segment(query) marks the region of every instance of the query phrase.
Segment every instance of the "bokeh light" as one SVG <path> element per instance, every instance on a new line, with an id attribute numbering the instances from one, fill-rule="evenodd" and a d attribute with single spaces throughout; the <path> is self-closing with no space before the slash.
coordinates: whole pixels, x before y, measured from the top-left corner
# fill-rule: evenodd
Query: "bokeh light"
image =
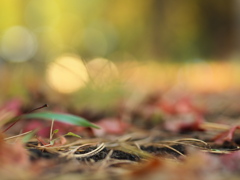
<path id="1" fill-rule="evenodd" d="M 37 42 L 34 34 L 30 32 L 27 28 L 20 26 L 15 26 L 10 28 L 3 34 L 1 44 L 1 53 L 3 57 L 6 61 L 19 62 L 21 62 L 29 60 L 33 57 L 36 52 L 37 48 Z"/>
<path id="2" fill-rule="evenodd" d="M 99 85 L 102 86 L 112 82 L 117 79 L 117 78 L 119 74 L 117 66 L 112 62 L 106 59 L 102 58 L 96 58 L 87 63 L 87 66 L 86 64 L 91 79 L 95 85 Z"/>
<path id="3" fill-rule="evenodd" d="M 194 1 L 136 1 L 119 0 L 113 1 L 100 0 L 86 1 L 73 0 L 67 1 L 59 0 L 40 0 L 15 1 L 1 0 L 0 13 L 1 18 L 0 27 L 0 83 L 2 94 L 17 94 L 27 87 L 33 87 L 34 91 L 42 91 L 42 73 L 46 73 L 46 81 L 51 88 L 61 93 L 69 93 L 79 91 L 72 96 L 82 96 L 83 91 L 89 91 L 87 96 L 91 96 L 89 88 L 94 93 L 100 89 L 105 91 L 121 86 L 132 92 L 137 89 L 142 92 L 161 91 L 172 91 L 178 89 L 186 91 L 209 92 L 218 92 L 227 91 L 232 88 L 240 90 L 239 41 L 239 25 L 240 13 L 236 13 L 240 7 L 236 0 L 231 1 L 204 1 L 200 0 Z M 74 53 L 87 59 L 86 68 L 79 57 L 70 55 L 61 55 L 64 53 Z M 71 64 L 73 59 L 80 63 L 79 67 Z M 20 64 L 14 62 L 26 62 Z M 48 63 L 48 69 L 45 68 Z"/>
<path id="4" fill-rule="evenodd" d="M 46 73 L 46 79 L 51 88 L 61 93 L 72 93 L 80 89 L 80 88 L 85 86 L 87 81 L 89 79 L 87 70 L 83 62 L 79 57 L 72 55 L 65 55 L 58 57 L 56 60 L 49 64 L 49 66 Z"/>
<path id="5" fill-rule="evenodd" d="M 223 92 L 228 90 L 232 88 L 234 83 L 233 80 L 235 77 L 233 76 L 234 72 L 233 68 L 228 64 L 226 63 L 214 63 L 198 62 L 200 63 L 190 64 L 186 65 L 179 69 L 178 79 L 179 83 L 180 84 L 186 88 L 194 91 L 195 92 Z"/>

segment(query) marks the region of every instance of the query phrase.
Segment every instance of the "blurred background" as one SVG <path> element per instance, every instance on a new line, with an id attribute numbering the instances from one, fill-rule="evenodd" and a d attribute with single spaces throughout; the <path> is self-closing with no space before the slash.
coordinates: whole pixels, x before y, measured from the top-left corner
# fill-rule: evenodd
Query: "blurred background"
<path id="1" fill-rule="evenodd" d="M 240 68 L 238 60 L 240 56 L 240 0 L 234 0 L 194 0 L 168 0 L 164 1 L 154 0 L 143 1 L 135 0 L 93 0 L 89 1 L 83 0 L 27 0 L 23 1 L 11 0 L 1 0 L 0 15 L 0 99 L 5 100 L 12 97 L 19 97 L 25 100 L 31 101 L 35 98 L 42 102 L 46 99 L 53 102 L 66 101 L 77 103 L 93 103 L 102 106 L 110 100 L 115 100 L 137 91 L 143 94 L 147 92 L 158 91 L 168 91 L 174 89 L 187 90 L 197 92 L 222 92 L 240 89 Z"/>

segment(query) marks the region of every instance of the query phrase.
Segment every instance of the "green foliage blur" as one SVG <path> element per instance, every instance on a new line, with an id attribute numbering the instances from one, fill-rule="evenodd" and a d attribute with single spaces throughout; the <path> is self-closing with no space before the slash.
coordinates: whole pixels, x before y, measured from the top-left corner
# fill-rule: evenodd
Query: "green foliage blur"
<path id="1" fill-rule="evenodd" d="M 1 0 L 0 13 L 0 44 L 5 32 L 10 28 L 16 26 L 24 27 L 36 37 L 37 49 L 34 55 L 31 59 L 46 61 L 59 54 L 64 53 L 76 53 L 87 59 L 97 57 L 103 57 L 108 58 L 114 61 L 121 60 L 128 57 L 133 57 L 139 60 L 146 60 L 150 59 L 159 60 L 172 60 L 177 61 L 188 60 L 197 58 L 216 59 L 221 59 L 228 58 L 235 55 L 239 47 L 240 9 L 240 3 L 236 0 L 214 0 L 210 1 L 206 0 L 180 0 L 176 1 L 172 0 L 149 0 L 145 1 L 133 0 L 67 0 L 26 0 L 22 1 L 14 0 Z M 9 60 L 8 59 L 0 54 L 1 59 Z"/>
<path id="2" fill-rule="evenodd" d="M 0 7 L 0 101 L 6 101 L 10 98 L 21 97 L 21 99 L 29 99 L 29 104 L 36 102 L 41 103 L 53 102 L 65 104 L 69 102 L 76 104 L 85 103 L 89 106 L 106 107 L 113 107 L 113 100 L 116 105 L 121 97 L 133 93 L 133 99 L 139 99 L 134 93 L 134 89 L 139 89 L 142 94 L 150 89 L 146 88 L 148 84 L 154 85 L 154 89 L 173 86 L 177 83 L 182 85 L 182 75 L 192 73 L 186 77 L 188 86 L 207 87 L 205 79 L 207 75 L 221 74 L 214 71 L 207 61 L 234 60 L 239 58 L 240 40 L 240 2 L 236 0 L 127 0 L 16 0 L 1 0 Z M 67 55 L 77 56 L 79 62 L 83 60 L 86 64 L 97 58 L 103 58 L 112 63 L 116 70 L 113 74 L 106 72 L 106 66 L 101 65 L 104 70 L 92 74 L 106 74 L 110 77 L 117 73 L 117 81 L 111 88 L 95 88 L 92 79 L 83 87 L 69 94 L 61 94 L 57 87 L 53 88 L 48 81 L 47 73 L 53 63 L 60 57 Z M 69 87 L 61 81 L 66 77 L 62 72 L 51 72 L 55 76 L 55 81 L 62 87 Z M 200 69 L 193 71 L 189 68 L 177 67 L 189 62 L 200 62 Z M 214 75 L 210 84 L 217 82 Z M 80 69 L 72 73 L 79 74 Z M 220 66 L 224 75 L 225 69 Z M 235 72 L 236 79 L 240 76 Z M 195 79 L 202 80 L 195 83 Z M 206 76 L 201 75 L 207 71 Z M 231 68 L 235 68 L 234 62 Z M 62 71 L 67 70 L 66 66 Z M 148 68 L 147 63 L 151 64 Z M 78 77 L 77 81 L 82 79 Z"/>

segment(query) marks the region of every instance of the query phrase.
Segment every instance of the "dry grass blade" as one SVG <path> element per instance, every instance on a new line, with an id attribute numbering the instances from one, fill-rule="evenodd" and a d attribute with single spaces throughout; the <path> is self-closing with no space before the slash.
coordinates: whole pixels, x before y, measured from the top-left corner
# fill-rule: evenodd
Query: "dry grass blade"
<path id="1" fill-rule="evenodd" d="M 208 122 L 203 122 L 205 123 L 201 124 L 201 128 L 209 130 L 227 130 L 232 126 L 229 125 L 216 123 Z"/>
<path id="2" fill-rule="evenodd" d="M 113 150 L 109 150 L 111 151 L 108 153 L 106 157 L 101 164 L 99 168 L 99 170 L 101 170 L 109 166 L 108 162 L 111 160 L 111 157 L 113 153 Z"/>
<path id="3" fill-rule="evenodd" d="M 67 159 L 68 159 L 72 158 L 74 153 L 79 149 L 85 147 L 93 145 L 95 145 L 95 143 L 86 143 L 88 144 L 84 144 L 76 147 L 73 146 L 68 148 L 70 148 L 70 150 L 68 152 L 64 153 L 60 153 L 61 155 L 61 157 L 67 157 Z"/>
<path id="4" fill-rule="evenodd" d="M 17 135 L 6 138 L 4 138 L 5 141 L 13 139 L 24 136 L 34 131 L 29 131 L 18 135 Z"/>
<path id="5" fill-rule="evenodd" d="M 125 160 L 115 159 L 111 159 L 111 162 L 108 163 L 108 167 L 109 166 L 120 164 L 138 164 L 138 162 L 133 161 L 129 160 Z"/>
<path id="6" fill-rule="evenodd" d="M 209 144 L 204 141 L 198 139 L 192 138 L 182 138 L 184 139 L 180 139 L 171 141 L 165 141 L 160 143 L 163 145 L 165 145 L 161 143 L 165 143 L 165 144 L 170 146 L 175 145 L 181 144 L 182 145 L 197 147 L 203 149 L 207 149 L 205 148 L 209 149 Z"/>
<path id="7" fill-rule="evenodd" d="M 161 144 L 161 146 L 165 147 L 172 150 L 173 151 L 180 155 L 184 157 L 186 157 L 186 156 L 176 149 L 170 146 L 165 144 Z"/>
<path id="8" fill-rule="evenodd" d="M 126 143 L 120 143 L 116 146 L 114 148 L 115 149 L 122 151 L 127 153 L 136 155 L 144 159 L 145 158 L 151 158 L 152 156 L 152 155 L 144 151 L 142 151 L 140 147 L 134 143 L 128 143 L 124 142 Z M 105 145 L 108 147 L 113 148 L 111 145 L 107 144 Z"/>
<path id="9" fill-rule="evenodd" d="M 151 136 L 144 138 L 134 141 L 136 143 L 140 145 L 143 145 L 152 141 L 153 137 Z"/>
<path id="10" fill-rule="evenodd" d="M 47 147 L 49 149 L 57 149 L 55 150 L 70 148 L 77 145 L 83 146 L 81 145 L 85 143 L 90 144 L 88 143 L 94 144 L 92 143 L 97 144 L 97 142 L 102 141 L 101 139 L 97 138 L 95 139 L 81 139 L 68 144 L 61 145 L 52 147 Z M 38 146 L 39 149 L 46 149 L 46 147 L 47 146 Z"/>
<path id="11" fill-rule="evenodd" d="M 205 145 L 208 145 L 208 143 L 206 143 L 206 142 L 199 139 L 189 138 L 183 138 L 185 139 L 181 139 L 174 141 L 176 142 L 189 141 L 195 142 L 199 142 Z"/>
<path id="12" fill-rule="evenodd" d="M 73 157 L 78 158 L 84 158 L 92 156 L 98 153 L 104 149 L 105 148 L 105 144 L 103 143 L 101 143 L 97 148 L 92 151 L 89 152 L 84 154 L 73 154 Z"/>

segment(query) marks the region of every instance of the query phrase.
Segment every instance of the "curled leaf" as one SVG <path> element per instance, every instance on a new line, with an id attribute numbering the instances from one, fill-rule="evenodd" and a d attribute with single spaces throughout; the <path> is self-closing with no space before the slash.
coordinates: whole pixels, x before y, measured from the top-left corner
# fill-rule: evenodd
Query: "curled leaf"
<path id="1" fill-rule="evenodd" d="M 72 132 L 68 132 L 68 133 L 63 136 L 72 136 L 80 138 L 82 137 Z"/>

